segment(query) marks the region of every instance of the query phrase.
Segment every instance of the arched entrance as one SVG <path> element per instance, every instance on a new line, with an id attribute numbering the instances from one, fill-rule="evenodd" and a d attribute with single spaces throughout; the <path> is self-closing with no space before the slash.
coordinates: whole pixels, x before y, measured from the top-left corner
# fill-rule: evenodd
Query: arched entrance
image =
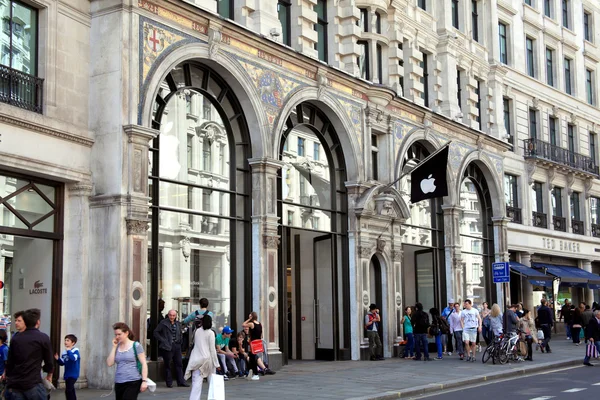
<path id="1" fill-rule="evenodd" d="M 250 257 L 250 184 L 248 160 L 250 156 L 250 143 L 246 121 L 239 102 L 228 84 L 215 71 L 203 64 L 189 61 L 178 65 L 165 76 L 155 99 L 152 123 L 154 128 L 160 130 L 150 149 L 150 168 L 151 226 L 149 231 L 148 304 L 150 304 L 148 338 L 156 349 L 151 329 L 170 308 L 177 310 L 181 319 L 197 309 L 201 298 L 208 298 L 214 317 L 213 325 L 218 329 L 236 322 L 245 304 L 250 304 L 252 294 L 246 283 L 251 281 Z M 156 360 L 156 351 L 152 351 L 152 358 Z"/>
<path id="2" fill-rule="evenodd" d="M 454 292 L 458 294 L 457 301 L 472 300 L 473 304 L 479 306 L 485 301 L 496 298 L 496 287 L 492 283 L 490 271 L 494 256 L 494 243 L 493 239 L 494 229 L 492 219 L 493 214 L 491 194 L 484 173 L 476 163 L 470 163 L 463 174 L 460 189 L 460 207 L 461 205 L 459 228 L 461 247 L 462 268 L 456 271 Z"/>
<path id="3" fill-rule="evenodd" d="M 349 352 L 343 356 L 341 349 L 349 348 L 349 334 L 347 302 L 348 272 L 347 226 L 346 169 L 342 150 L 336 133 L 330 121 L 322 110 L 314 104 L 306 102 L 297 106 L 287 119 L 279 150 L 279 159 L 284 163 L 279 175 L 278 196 L 278 212 L 281 222 L 281 242 L 279 254 L 279 262 L 282 280 L 280 287 L 281 310 L 285 310 L 288 323 L 282 331 L 282 348 L 287 353 L 285 359 L 308 359 L 333 360 L 349 357 Z"/>
<path id="4" fill-rule="evenodd" d="M 382 283 L 383 277 L 381 264 L 378 256 L 375 253 L 371 258 L 369 265 L 369 297 L 372 303 L 374 303 L 378 306 L 380 310 L 384 308 L 383 299 L 383 287 Z M 378 332 L 383 344 L 384 335 L 383 324 L 380 324 L 380 328 Z"/>
<path id="5" fill-rule="evenodd" d="M 404 305 L 410 305 L 420 302 L 426 310 L 443 305 L 446 301 L 445 294 L 446 281 L 444 272 L 445 258 L 444 231 L 444 217 L 442 209 L 443 198 L 437 198 L 410 204 L 410 216 L 403 225 L 403 249 Z M 418 140 L 411 145 L 403 156 L 401 174 L 411 171 L 415 166 L 432 153 L 435 149 L 428 141 Z M 410 203 L 410 174 L 400 181 L 400 191 L 405 201 Z"/>

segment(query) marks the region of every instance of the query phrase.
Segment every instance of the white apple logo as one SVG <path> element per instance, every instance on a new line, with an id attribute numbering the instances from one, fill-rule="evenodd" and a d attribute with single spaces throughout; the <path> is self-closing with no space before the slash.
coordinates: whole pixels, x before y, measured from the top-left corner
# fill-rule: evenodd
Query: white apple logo
<path id="1" fill-rule="evenodd" d="M 431 173 L 428 178 L 421 181 L 420 186 L 421 189 L 424 194 L 434 192 L 436 188 L 435 183 L 434 185 L 435 179 L 434 177 L 433 179 Z"/>

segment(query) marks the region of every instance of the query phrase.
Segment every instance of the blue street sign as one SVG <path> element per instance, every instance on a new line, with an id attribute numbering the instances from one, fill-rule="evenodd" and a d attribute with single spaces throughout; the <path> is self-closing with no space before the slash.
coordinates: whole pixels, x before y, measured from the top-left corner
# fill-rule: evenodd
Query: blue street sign
<path id="1" fill-rule="evenodd" d="M 493 283 L 503 283 L 510 282 L 510 277 L 509 262 L 501 262 L 492 264 L 493 278 Z"/>

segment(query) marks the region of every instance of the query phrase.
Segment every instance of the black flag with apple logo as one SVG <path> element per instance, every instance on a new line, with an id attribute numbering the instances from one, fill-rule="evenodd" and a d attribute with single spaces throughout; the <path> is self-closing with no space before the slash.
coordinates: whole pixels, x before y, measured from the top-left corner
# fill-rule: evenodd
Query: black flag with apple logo
<path id="1" fill-rule="evenodd" d="M 449 144 L 446 145 L 420 163 L 410 172 L 411 178 L 411 202 L 416 203 L 423 200 L 442 197 L 448 195 L 447 178 L 447 167 L 449 151 Z"/>

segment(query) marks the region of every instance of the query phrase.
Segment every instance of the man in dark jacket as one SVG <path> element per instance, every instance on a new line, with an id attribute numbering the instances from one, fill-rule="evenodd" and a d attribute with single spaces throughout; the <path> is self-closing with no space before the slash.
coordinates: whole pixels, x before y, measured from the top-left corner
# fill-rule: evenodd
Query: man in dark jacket
<path id="1" fill-rule="evenodd" d="M 544 335 L 544 338 L 540 345 L 541 350 L 542 354 L 545 351 L 549 353 L 552 351 L 549 346 L 549 342 L 551 338 L 551 329 L 553 325 L 553 314 L 551 309 L 547 305 L 547 301 L 544 297 L 541 301 L 541 305 L 538 310 L 538 321 Z"/>
<path id="2" fill-rule="evenodd" d="M 596 348 L 596 352 L 600 354 L 600 310 L 596 310 L 594 313 L 594 317 L 589 321 L 587 328 L 585 332 L 585 336 L 587 340 L 594 344 Z M 586 356 L 585 356 L 583 364 L 587 366 L 594 366 L 590 362 L 590 352 L 586 350 Z"/>
<path id="3" fill-rule="evenodd" d="M 566 299 L 564 304 L 560 311 L 560 319 L 563 319 L 565 324 L 567 340 L 571 340 L 572 313 L 571 306 L 571 305 L 568 299 Z"/>
<path id="4" fill-rule="evenodd" d="M 416 310 L 411 321 L 413 326 L 413 333 L 415 338 L 416 354 L 415 360 L 421 360 L 421 349 L 423 349 L 424 357 L 424 361 L 430 361 L 428 347 L 428 341 L 427 336 L 429 325 L 429 317 L 427 313 L 423 311 L 423 305 L 420 303 L 416 303 L 415 308 Z"/>
<path id="5" fill-rule="evenodd" d="M 5 369 L 6 387 L 3 398 L 10 400 L 28 399 L 33 400 L 46 400 L 48 394 L 42 381 L 41 370 L 47 373 L 46 379 L 52 383 L 54 364 L 54 358 L 49 337 L 38 330 L 41 313 L 39 309 L 30 309 L 22 312 L 20 317 L 26 329 L 22 331 L 17 335 L 13 336 L 9 350 Z"/>
<path id="6" fill-rule="evenodd" d="M 154 331 L 154 338 L 158 341 L 159 351 L 163 359 L 165 371 L 165 379 L 167 387 L 171 388 L 173 385 L 173 379 L 171 369 L 171 362 L 173 362 L 175 369 L 177 382 L 178 386 L 188 387 L 189 386 L 185 381 L 183 377 L 181 348 L 182 338 L 182 329 L 181 324 L 177 319 L 177 312 L 171 309 L 168 313 L 168 318 L 162 319 Z"/>

